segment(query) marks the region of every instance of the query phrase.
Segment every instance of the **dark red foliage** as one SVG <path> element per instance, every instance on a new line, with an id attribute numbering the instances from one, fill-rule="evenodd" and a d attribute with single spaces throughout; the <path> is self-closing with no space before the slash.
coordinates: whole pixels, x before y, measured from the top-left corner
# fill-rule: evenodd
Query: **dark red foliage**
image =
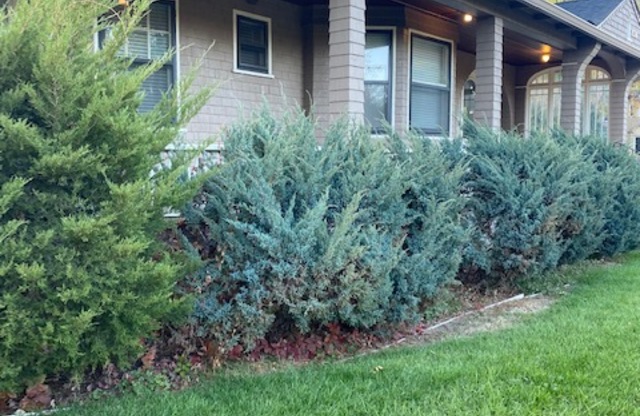
<path id="1" fill-rule="evenodd" d="M 41 383 L 27 389 L 24 396 L 19 403 L 19 408 L 28 412 L 41 410 L 50 406 L 52 401 L 52 394 L 50 388 L 46 385 Z"/>
<path id="2" fill-rule="evenodd" d="M 376 347 L 382 344 L 383 340 L 375 335 L 341 327 L 337 324 L 332 323 L 325 326 L 324 330 L 313 334 L 296 334 L 273 342 L 263 339 L 258 341 L 253 349 L 246 354 L 250 361 L 259 361 L 266 358 L 283 359 L 297 361 L 309 361 L 317 358 L 341 356 Z M 228 356 L 233 359 L 242 359 L 242 349 L 234 348 Z"/>

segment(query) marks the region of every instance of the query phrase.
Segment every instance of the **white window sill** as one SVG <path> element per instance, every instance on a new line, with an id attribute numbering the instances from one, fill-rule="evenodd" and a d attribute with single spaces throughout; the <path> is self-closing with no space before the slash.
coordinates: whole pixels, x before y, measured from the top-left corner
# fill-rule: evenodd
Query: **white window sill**
<path id="1" fill-rule="evenodd" d="M 244 75 L 259 77 L 264 78 L 273 79 L 275 78 L 273 74 L 271 73 L 263 73 L 244 70 L 234 68 L 232 72 L 237 74 Z"/>

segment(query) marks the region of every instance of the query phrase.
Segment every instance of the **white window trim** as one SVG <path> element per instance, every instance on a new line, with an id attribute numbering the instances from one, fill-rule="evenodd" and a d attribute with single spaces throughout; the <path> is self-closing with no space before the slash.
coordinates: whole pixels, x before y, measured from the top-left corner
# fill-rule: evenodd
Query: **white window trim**
<path id="1" fill-rule="evenodd" d="M 396 86 L 398 78 L 397 73 L 397 51 L 398 47 L 397 42 L 397 28 L 393 26 L 366 26 L 365 31 L 389 31 L 391 32 L 391 72 L 389 81 L 391 84 L 390 95 L 391 95 L 390 99 L 391 103 L 390 108 L 390 119 L 388 122 L 393 129 L 395 129 L 396 115 Z M 372 137 L 377 138 L 387 138 L 386 134 L 379 133 L 377 134 L 373 134 Z"/>
<path id="2" fill-rule="evenodd" d="M 175 37 L 174 41 L 175 49 L 175 54 L 174 58 L 175 64 L 174 72 L 175 86 L 177 92 L 177 96 L 178 104 L 181 108 L 182 98 L 182 92 L 180 88 L 181 74 L 181 55 L 180 32 L 181 27 L 180 24 L 180 0 L 174 0 L 174 8 L 175 20 L 174 25 Z"/>
<path id="3" fill-rule="evenodd" d="M 413 35 L 446 43 L 450 45 L 450 72 L 449 76 L 450 82 L 449 106 L 448 135 L 451 136 L 454 134 L 453 126 L 454 127 L 453 119 L 454 111 L 454 92 L 456 87 L 455 82 L 456 54 L 456 45 L 455 41 L 417 30 L 413 29 L 409 29 L 408 34 L 407 63 L 407 76 L 406 105 L 407 111 L 405 125 L 408 131 L 410 128 L 411 106 L 411 79 L 412 73 L 411 69 L 412 59 L 412 47 Z M 425 137 L 436 139 L 440 139 L 444 137 L 443 135 L 430 135 Z"/>
<path id="4" fill-rule="evenodd" d="M 266 78 L 274 78 L 273 71 L 273 47 L 272 24 L 272 19 L 268 17 L 255 14 L 235 9 L 233 11 L 233 72 L 238 74 L 256 76 Z M 238 31 L 237 24 L 238 16 L 246 17 L 255 20 L 261 21 L 266 23 L 268 36 L 267 41 L 268 42 L 267 51 L 268 56 L 267 58 L 268 72 L 266 73 L 252 71 L 238 68 Z"/>

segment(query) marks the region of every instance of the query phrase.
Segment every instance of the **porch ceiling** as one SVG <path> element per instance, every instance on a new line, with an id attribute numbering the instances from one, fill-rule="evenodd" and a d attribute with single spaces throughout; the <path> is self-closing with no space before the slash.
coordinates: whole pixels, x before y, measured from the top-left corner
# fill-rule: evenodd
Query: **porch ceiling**
<path id="1" fill-rule="evenodd" d="M 473 53 L 475 52 L 476 30 L 474 23 L 468 24 L 462 23 L 461 17 L 465 13 L 469 13 L 475 16 L 476 20 L 491 15 L 501 16 L 505 21 L 504 34 L 504 61 L 512 65 L 524 65 L 539 64 L 543 54 L 550 54 L 550 62 L 561 61 L 563 48 L 573 49 L 576 45 L 576 40 L 572 33 L 566 31 L 563 27 L 537 15 L 527 8 L 519 7 L 514 2 L 507 0 L 500 1 L 492 0 L 393 0 L 393 1 L 415 9 L 435 13 L 445 19 L 457 22 L 459 26 L 459 49 Z"/>
<path id="2" fill-rule="evenodd" d="M 564 30 L 534 14 L 529 8 L 516 6 L 514 2 L 507 0 L 475 0 L 471 1 L 463 0 L 367 0 L 367 6 L 387 6 L 400 4 L 448 21 L 459 23 L 459 37 L 458 48 L 469 53 L 475 53 L 476 33 L 475 23 L 467 24 L 462 23 L 461 16 L 465 13 L 470 13 L 479 18 L 489 15 L 487 10 L 497 9 L 499 13 L 505 17 L 504 48 L 504 60 L 509 64 L 519 66 L 523 65 L 540 64 L 542 54 L 550 53 L 552 62 L 561 61 L 562 57 L 561 47 L 574 44 L 575 40 Z M 285 0 L 299 5 L 328 4 L 329 0 Z"/>

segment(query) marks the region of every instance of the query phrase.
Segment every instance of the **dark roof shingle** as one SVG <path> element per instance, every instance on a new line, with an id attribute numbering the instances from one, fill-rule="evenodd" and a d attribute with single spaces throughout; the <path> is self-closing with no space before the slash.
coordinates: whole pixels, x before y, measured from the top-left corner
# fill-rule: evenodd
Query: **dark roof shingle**
<path id="1" fill-rule="evenodd" d="M 597 26 L 605 20 L 623 0 L 572 0 L 558 3 L 558 6 L 587 21 Z"/>

